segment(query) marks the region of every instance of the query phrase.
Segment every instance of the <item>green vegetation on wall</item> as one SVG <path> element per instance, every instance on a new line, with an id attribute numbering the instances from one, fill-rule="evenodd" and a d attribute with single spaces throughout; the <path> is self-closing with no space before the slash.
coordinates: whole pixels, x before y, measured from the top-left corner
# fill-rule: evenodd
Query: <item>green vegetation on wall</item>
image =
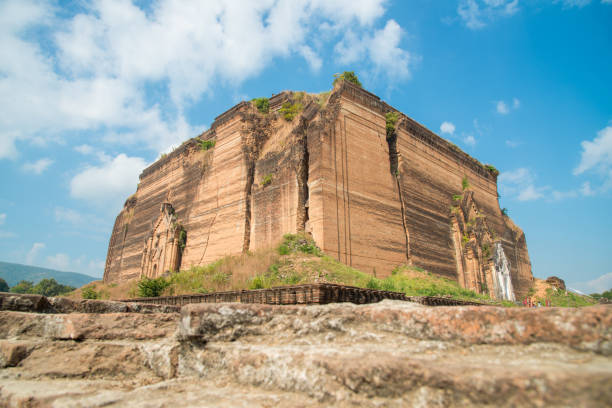
<path id="1" fill-rule="evenodd" d="M 186 243 L 186 232 L 182 225 L 179 225 L 178 228 L 180 228 L 179 236 L 178 241 L 178 245 L 181 250 L 184 250 Z"/>
<path id="2" fill-rule="evenodd" d="M 354 71 L 345 71 L 341 74 L 334 74 L 334 78 L 333 85 L 335 85 L 338 81 L 343 80 L 350 82 L 360 87 L 362 87 L 362 85 Z"/>
<path id="3" fill-rule="evenodd" d="M 493 165 L 487 164 L 485 165 L 484 166 L 485 170 L 489 171 L 489 172 L 495 176 L 498 176 L 499 174 L 499 172 Z"/>
<path id="4" fill-rule="evenodd" d="M 252 102 L 260 113 L 265 114 L 269 113 L 269 99 L 265 97 L 260 97 L 262 98 L 253 98 Z"/>
<path id="5" fill-rule="evenodd" d="M 482 252 L 483 256 L 485 259 L 489 259 L 491 256 L 491 248 L 489 244 L 485 243 L 482 247 Z"/>
<path id="6" fill-rule="evenodd" d="M 464 191 L 468 189 L 469 189 L 470 185 L 467 176 L 464 176 L 462 180 L 462 190 Z"/>
<path id="7" fill-rule="evenodd" d="M 216 142 L 215 140 L 210 140 L 196 139 L 197 143 L 199 144 L 200 148 L 202 151 L 206 151 L 215 146 Z"/>
<path id="8" fill-rule="evenodd" d="M 272 184 L 271 183 L 273 179 L 273 175 L 272 174 L 268 174 L 264 176 L 261 181 L 261 185 L 264 187 L 270 184 Z"/>
<path id="9" fill-rule="evenodd" d="M 317 95 L 317 101 L 320 108 L 323 108 L 325 105 L 331 92 L 329 91 L 324 91 L 326 92 L 322 92 Z"/>
<path id="10" fill-rule="evenodd" d="M 386 134 L 388 140 L 395 132 L 396 126 L 396 124 L 399 118 L 399 116 L 398 112 L 390 111 L 392 112 L 388 112 L 385 114 L 386 124 Z"/>
<path id="11" fill-rule="evenodd" d="M 289 101 L 283 103 L 279 111 L 280 113 L 286 121 L 292 121 L 299 113 L 302 110 L 303 106 L 301 103 L 297 102 L 293 103 Z"/>

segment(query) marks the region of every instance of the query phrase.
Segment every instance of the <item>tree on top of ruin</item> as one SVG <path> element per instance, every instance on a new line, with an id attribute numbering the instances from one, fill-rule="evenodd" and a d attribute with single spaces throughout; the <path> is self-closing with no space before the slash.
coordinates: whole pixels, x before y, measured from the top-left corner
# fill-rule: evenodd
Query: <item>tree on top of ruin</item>
<path id="1" fill-rule="evenodd" d="M 345 71 L 341 74 L 334 74 L 334 80 L 333 85 L 335 85 L 338 81 L 343 80 L 350 82 L 360 87 L 362 87 L 362 85 L 354 71 Z"/>

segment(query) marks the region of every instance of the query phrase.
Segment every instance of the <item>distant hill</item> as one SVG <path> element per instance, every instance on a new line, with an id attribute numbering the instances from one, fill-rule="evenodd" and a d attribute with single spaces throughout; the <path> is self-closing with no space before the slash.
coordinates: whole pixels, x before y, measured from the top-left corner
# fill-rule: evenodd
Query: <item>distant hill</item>
<path id="1" fill-rule="evenodd" d="M 35 284 L 41 280 L 47 278 L 53 278 L 60 284 L 73 286 L 78 288 L 90 282 L 99 279 L 94 277 L 80 273 L 59 271 L 51 269 L 4 262 L 0 262 L 0 278 L 4 279 L 10 287 L 16 285 L 19 281 L 24 280 L 31 281 Z"/>

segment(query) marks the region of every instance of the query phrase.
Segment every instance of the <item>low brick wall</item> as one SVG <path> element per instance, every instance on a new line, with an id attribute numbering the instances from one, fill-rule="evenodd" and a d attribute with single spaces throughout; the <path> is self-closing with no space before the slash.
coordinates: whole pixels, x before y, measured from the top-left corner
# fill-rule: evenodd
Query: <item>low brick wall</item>
<path id="1" fill-rule="evenodd" d="M 376 303 L 384 299 L 388 299 L 409 301 L 431 306 L 485 305 L 481 303 L 457 300 L 443 297 L 419 296 L 409 297 L 402 293 L 326 283 L 276 287 L 265 289 L 217 292 L 205 294 L 195 294 L 147 298 L 126 299 L 121 301 L 127 302 L 182 306 L 186 304 L 199 303 L 249 303 L 279 305 L 310 304 L 322 304 L 348 302 L 358 304 Z"/>

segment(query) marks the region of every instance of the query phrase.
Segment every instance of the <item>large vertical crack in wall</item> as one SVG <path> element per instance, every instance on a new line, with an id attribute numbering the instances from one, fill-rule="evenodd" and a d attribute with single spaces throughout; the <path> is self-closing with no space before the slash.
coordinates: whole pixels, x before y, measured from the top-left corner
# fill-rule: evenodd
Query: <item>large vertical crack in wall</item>
<path id="1" fill-rule="evenodd" d="M 242 132 L 242 149 L 244 157 L 246 170 L 246 177 L 244 197 L 245 203 L 245 219 L 243 245 L 242 252 L 245 253 L 249 250 L 251 234 L 252 204 L 252 189 L 254 181 L 256 163 L 260 152 L 264 144 L 268 139 L 272 131 L 272 125 L 270 117 L 256 113 L 255 108 L 251 106 L 251 112 L 247 113 L 243 113 L 243 121 L 247 124 Z"/>
<path id="2" fill-rule="evenodd" d="M 401 174 L 399 169 L 400 165 L 400 154 L 397 149 L 397 134 L 395 128 L 391 129 L 387 126 L 386 139 L 388 144 L 390 171 L 395 180 L 397 186 L 398 196 L 400 202 L 402 222 L 405 238 L 405 251 L 407 263 L 411 263 L 409 230 L 407 226 L 406 211 L 404 199 L 402 191 Z"/>
<path id="3" fill-rule="evenodd" d="M 306 132 L 308 123 L 306 118 L 302 116 L 300 119 L 300 124 L 296 131 L 296 137 L 298 153 L 298 158 L 296 171 L 296 175 L 298 187 L 298 202 L 296 218 L 296 228 L 298 232 L 304 232 L 309 218 L 308 208 L 309 206 L 309 191 L 308 186 L 309 164 L 309 154 L 307 140 L 307 132 Z"/>
<path id="4" fill-rule="evenodd" d="M 245 223 L 243 245 L 242 252 L 245 253 L 249 250 L 250 243 L 251 223 L 251 216 L 252 218 L 251 210 L 252 188 L 254 180 L 255 166 L 255 160 L 249 160 L 247 163 L 247 169 L 245 189 Z"/>

